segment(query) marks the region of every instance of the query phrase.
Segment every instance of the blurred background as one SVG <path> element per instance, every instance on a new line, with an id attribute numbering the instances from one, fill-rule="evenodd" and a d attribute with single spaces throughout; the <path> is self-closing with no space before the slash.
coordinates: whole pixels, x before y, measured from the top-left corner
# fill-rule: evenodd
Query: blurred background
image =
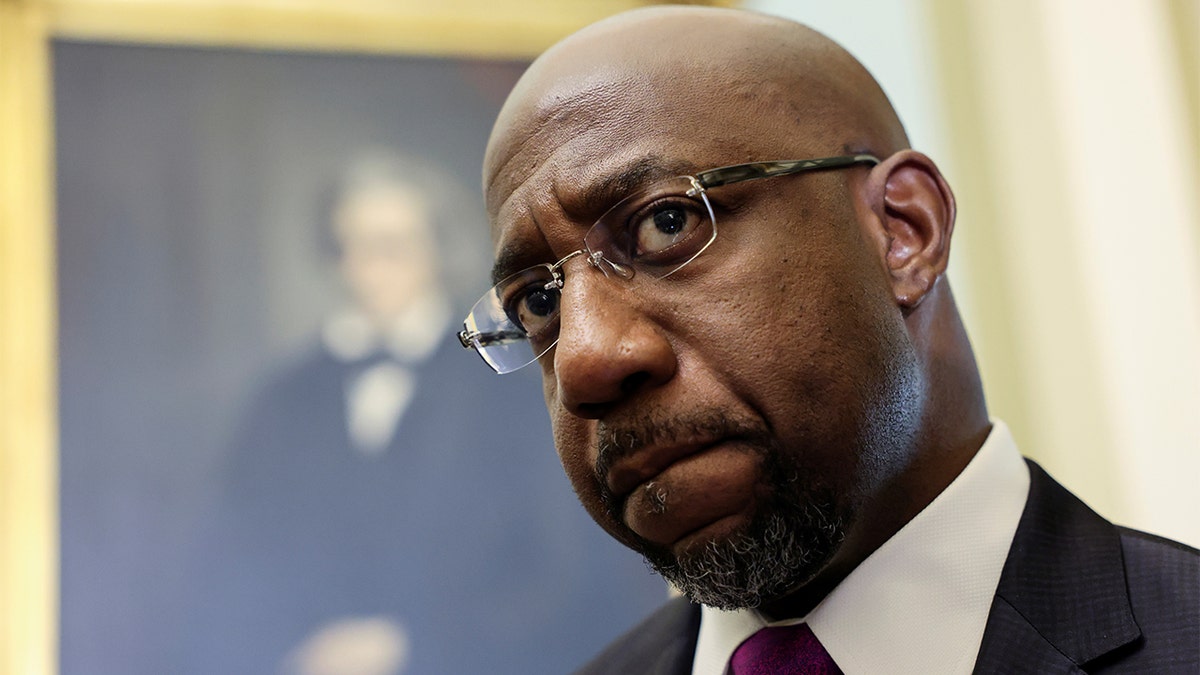
<path id="1" fill-rule="evenodd" d="M 488 252 L 477 176 L 495 110 L 530 58 L 573 29 L 641 2 L 331 0 L 0 0 L 0 673 L 290 672 L 301 673 L 566 672 L 664 598 L 663 584 L 591 524 L 560 475 L 533 374 L 498 379 L 446 338 L 483 285 Z M 721 2 L 802 20 L 841 42 L 880 79 L 919 148 L 939 162 L 959 200 L 950 274 L 979 356 L 992 414 L 1010 423 L 1020 447 L 1102 514 L 1121 523 L 1200 545 L 1200 238 L 1200 13 L 1195 0 L 842 0 Z"/>

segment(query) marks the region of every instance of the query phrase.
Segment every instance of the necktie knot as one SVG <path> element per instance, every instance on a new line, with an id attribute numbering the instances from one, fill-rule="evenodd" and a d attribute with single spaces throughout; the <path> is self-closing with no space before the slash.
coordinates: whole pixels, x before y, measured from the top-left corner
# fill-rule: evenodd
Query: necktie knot
<path id="1" fill-rule="evenodd" d="M 788 626 L 768 627 L 761 629 L 738 646 L 730 660 L 732 675 L 842 675 L 842 672 L 808 626 L 804 623 Z"/>

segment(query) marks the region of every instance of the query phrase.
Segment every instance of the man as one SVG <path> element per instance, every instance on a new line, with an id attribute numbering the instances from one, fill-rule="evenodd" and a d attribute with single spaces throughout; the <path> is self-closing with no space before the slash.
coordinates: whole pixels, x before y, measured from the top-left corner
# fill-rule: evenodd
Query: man
<path id="1" fill-rule="evenodd" d="M 911 149 L 891 104 L 864 68 L 828 39 L 792 22 L 724 9 L 658 8 L 618 15 L 567 38 L 536 61 L 515 88 L 497 121 L 485 158 L 484 183 L 496 251 L 495 288 L 477 303 L 459 337 L 500 373 L 537 363 L 560 458 L 583 504 L 608 533 L 641 553 L 683 594 L 583 668 L 585 673 L 947 672 L 1189 672 L 1198 670 L 1200 576 L 1196 550 L 1110 525 L 1021 457 L 1003 422 L 989 420 L 973 355 L 944 274 L 956 209 L 951 190 L 931 159 Z"/>

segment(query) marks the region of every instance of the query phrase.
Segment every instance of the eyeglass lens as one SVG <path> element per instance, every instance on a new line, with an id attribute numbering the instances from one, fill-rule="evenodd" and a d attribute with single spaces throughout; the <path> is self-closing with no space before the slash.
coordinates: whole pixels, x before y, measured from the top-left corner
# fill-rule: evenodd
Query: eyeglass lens
<path id="1" fill-rule="evenodd" d="M 689 177 L 678 177 L 658 183 L 619 202 L 601 217 L 584 237 L 584 247 L 590 261 L 605 273 L 628 278 L 635 273 L 657 279 L 669 276 L 693 260 L 714 240 L 716 231 L 712 209 L 703 191 L 694 190 Z M 526 269 L 501 281 L 476 303 L 467 319 L 464 333 L 487 363 L 499 373 L 511 372 L 539 358 L 555 344 L 558 334 L 559 304 L 562 282 L 561 272 L 548 263 Z"/>

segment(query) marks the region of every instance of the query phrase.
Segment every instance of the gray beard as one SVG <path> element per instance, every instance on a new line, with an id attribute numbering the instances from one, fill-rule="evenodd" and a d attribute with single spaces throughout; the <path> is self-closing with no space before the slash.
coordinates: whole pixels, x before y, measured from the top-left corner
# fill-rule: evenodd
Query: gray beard
<path id="1" fill-rule="evenodd" d="M 808 581 L 827 563 L 844 538 L 844 521 L 828 501 L 799 503 L 786 499 L 790 504 L 772 504 L 752 520 L 745 530 L 725 539 L 708 542 L 700 549 L 678 557 L 654 546 L 642 549 L 648 565 L 693 601 L 724 610 L 755 608 L 779 598 Z"/>
<path id="2" fill-rule="evenodd" d="M 721 540 L 710 541 L 698 549 L 679 556 L 630 532 L 633 547 L 644 556 L 648 565 L 693 601 L 726 610 L 758 607 L 779 598 L 813 578 L 832 557 L 844 539 L 849 518 L 847 509 L 835 497 L 835 493 L 814 478 L 821 473 L 803 465 L 770 440 L 760 423 L 728 419 L 719 414 L 698 413 L 694 416 L 656 424 L 644 419 L 630 429 L 602 429 L 597 475 L 606 477 L 613 462 L 653 440 L 687 435 L 742 436 L 755 446 L 763 462 L 763 502 L 743 530 Z M 613 497 L 601 480 L 601 495 L 610 516 L 620 522 L 623 503 Z"/>

